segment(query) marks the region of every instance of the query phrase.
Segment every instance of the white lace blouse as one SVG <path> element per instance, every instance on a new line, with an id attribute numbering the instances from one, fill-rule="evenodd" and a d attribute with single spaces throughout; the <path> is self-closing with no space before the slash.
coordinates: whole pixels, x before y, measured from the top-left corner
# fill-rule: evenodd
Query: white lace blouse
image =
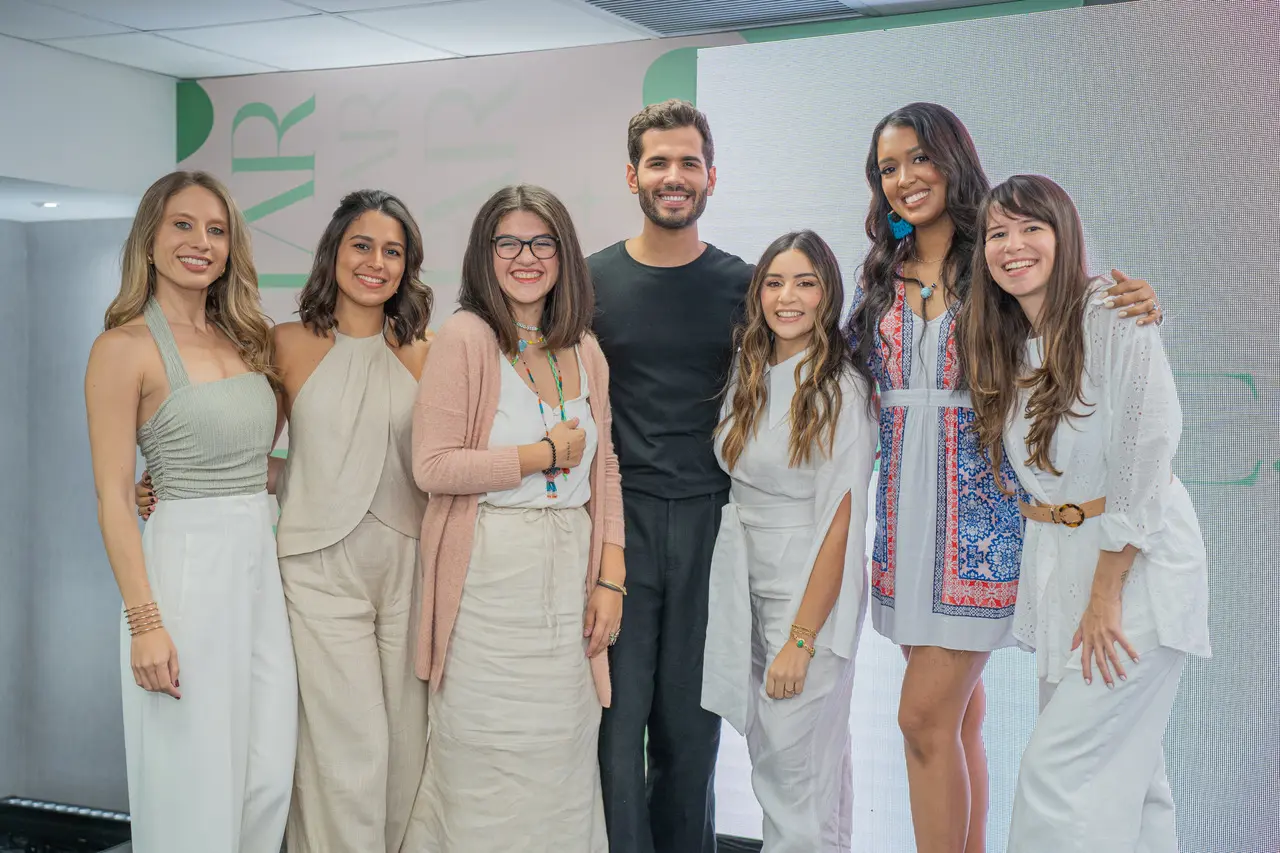
<path id="1" fill-rule="evenodd" d="M 1062 476 L 1048 478 L 1028 465 L 1026 404 L 1029 392 L 1023 391 L 1020 408 L 1005 429 L 1004 446 L 1023 487 L 1038 500 L 1047 504 L 1080 503 L 1106 496 L 1105 512 L 1077 527 L 1027 521 L 1013 631 L 1019 642 L 1036 650 L 1040 677 L 1059 682 L 1067 670 L 1080 670 L 1079 650 L 1071 652 L 1072 639 L 1088 602 L 1100 550 L 1121 551 L 1128 544 L 1140 549 L 1122 592 L 1123 630 L 1139 654 L 1163 646 L 1206 657 L 1210 654 L 1208 623 L 1207 557 L 1189 493 L 1170 470 L 1181 431 L 1181 413 L 1172 374 L 1155 325 L 1141 326 L 1102 306 L 1096 291 L 1085 311 L 1085 366 L 1081 392 L 1091 408 L 1077 404 L 1075 411 L 1092 413 L 1086 417 L 1062 419 L 1056 431 L 1049 455 Z M 1032 366 L 1039 364 L 1039 340 L 1029 342 L 1028 360 Z"/>

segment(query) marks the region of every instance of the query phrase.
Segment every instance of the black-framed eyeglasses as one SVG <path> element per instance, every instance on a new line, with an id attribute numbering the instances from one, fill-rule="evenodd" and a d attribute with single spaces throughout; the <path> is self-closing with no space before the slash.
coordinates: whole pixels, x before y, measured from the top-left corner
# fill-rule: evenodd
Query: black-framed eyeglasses
<path id="1" fill-rule="evenodd" d="M 522 253 L 525 246 L 529 247 L 531 252 L 535 258 L 545 260 L 555 257 L 558 251 L 558 241 L 555 237 L 548 235 L 540 235 L 529 240 L 524 240 L 508 235 L 499 235 L 492 240 L 495 252 L 499 258 L 507 260 L 515 259 Z"/>

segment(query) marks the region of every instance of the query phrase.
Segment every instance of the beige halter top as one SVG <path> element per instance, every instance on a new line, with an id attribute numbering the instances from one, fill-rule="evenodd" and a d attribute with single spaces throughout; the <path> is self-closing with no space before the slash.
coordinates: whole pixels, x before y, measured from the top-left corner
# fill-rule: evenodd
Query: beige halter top
<path id="1" fill-rule="evenodd" d="M 289 450 L 282 482 L 277 490 L 281 513 L 277 529 L 278 556 L 282 557 L 321 550 L 345 538 L 369 512 L 388 527 L 417 540 L 427 499 L 413 481 L 411 462 L 412 411 L 417 391 L 417 383 L 380 335 L 354 339 L 335 331 L 335 343 L 306 381 L 293 404 L 289 420 Z"/>

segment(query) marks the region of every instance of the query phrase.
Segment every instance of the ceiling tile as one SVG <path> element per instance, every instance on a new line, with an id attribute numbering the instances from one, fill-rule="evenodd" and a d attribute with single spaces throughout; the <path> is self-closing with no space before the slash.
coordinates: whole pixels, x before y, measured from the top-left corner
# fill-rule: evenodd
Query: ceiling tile
<path id="1" fill-rule="evenodd" d="M 141 30 L 162 30 L 268 20 L 311 14 L 308 9 L 285 0 L 219 0 L 207 2 L 176 2 L 172 0 L 40 0 L 44 5 L 57 7 Z"/>
<path id="2" fill-rule="evenodd" d="M 148 33 L 131 33 L 127 34 L 52 40 L 44 42 L 50 46 L 117 63 L 185 79 L 260 73 L 280 70 L 275 67 L 248 61 L 197 48 Z"/>
<path id="3" fill-rule="evenodd" d="M 1010 0 L 859 0 L 869 13 L 880 15 L 894 15 L 959 8 L 968 6 L 983 5 L 1005 2 Z"/>
<path id="4" fill-rule="evenodd" d="M 417 5 L 427 5 L 431 3 L 448 2 L 458 2 L 456 0 L 414 0 L 291 0 L 297 4 L 332 13 L 339 13 L 351 11 L 360 11 Z"/>
<path id="5" fill-rule="evenodd" d="M 468 0 L 464 2 L 443 3 L 347 14 L 343 17 L 441 49 L 468 56 L 520 52 L 636 40 L 647 37 L 642 31 L 585 5 L 566 0 Z"/>
<path id="6" fill-rule="evenodd" d="M 646 27 L 655 33 L 667 36 L 710 31 L 727 31 L 745 28 L 853 17 L 859 13 L 845 0 L 704 0 L 677 4 L 651 0 L 584 0 L 595 7 Z"/>
<path id="7" fill-rule="evenodd" d="M 126 27 L 89 18 L 59 9 L 21 0 L 0 0 L 0 34 L 31 40 L 65 37 L 77 37 L 117 33 L 129 31 Z"/>
<path id="8" fill-rule="evenodd" d="M 452 57 L 452 53 L 435 50 L 341 18 L 320 15 L 306 18 L 167 32 L 162 35 L 187 44 L 227 53 L 287 70 L 301 70 L 346 67 L 412 62 Z"/>

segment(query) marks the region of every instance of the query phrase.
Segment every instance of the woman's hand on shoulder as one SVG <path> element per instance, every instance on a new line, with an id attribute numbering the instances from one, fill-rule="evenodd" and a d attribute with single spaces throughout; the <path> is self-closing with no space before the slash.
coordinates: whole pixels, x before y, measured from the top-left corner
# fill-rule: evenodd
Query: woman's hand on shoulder
<path id="1" fill-rule="evenodd" d="M 1160 324 L 1163 319 L 1163 311 L 1150 284 L 1142 279 L 1131 279 L 1118 270 L 1114 269 L 1110 272 L 1114 283 L 1106 289 L 1107 296 L 1103 303 L 1107 308 L 1118 309 L 1118 316 L 1124 318 L 1137 318 L 1137 325 Z"/>

